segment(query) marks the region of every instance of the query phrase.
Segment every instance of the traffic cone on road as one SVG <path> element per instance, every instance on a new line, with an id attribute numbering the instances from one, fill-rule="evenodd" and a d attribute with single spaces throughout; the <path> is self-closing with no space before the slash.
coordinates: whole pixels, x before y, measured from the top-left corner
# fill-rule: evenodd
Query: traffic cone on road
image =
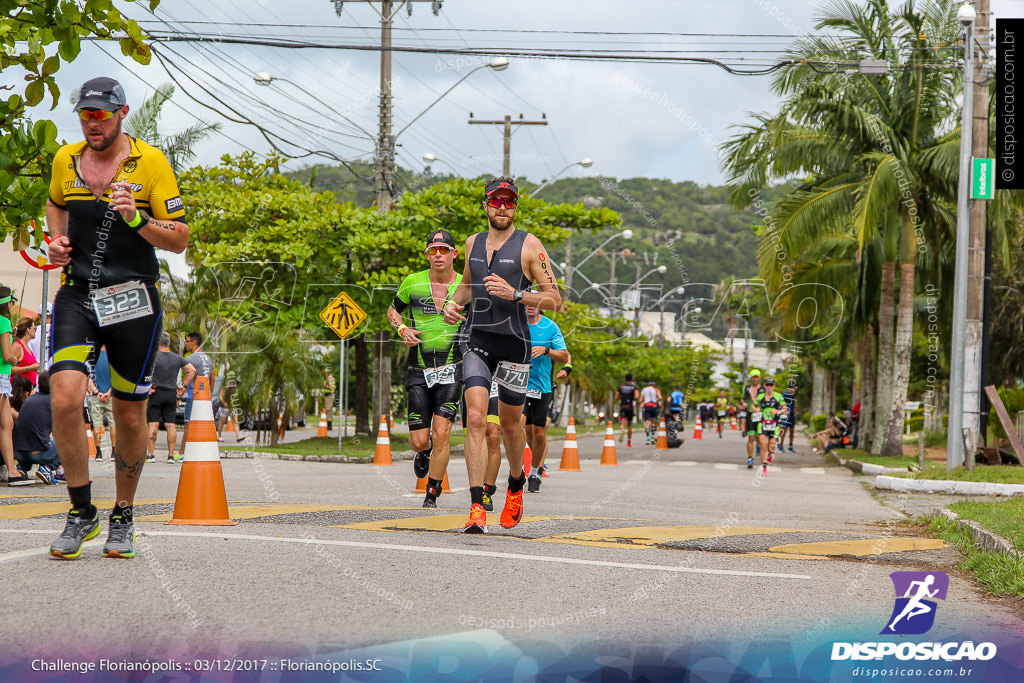
<path id="1" fill-rule="evenodd" d="M 600 465 L 618 465 L 617 460 L 612 422 L 608 420 L 606 428 L 606 433 L 602 451 Z"/>
<path id="2" fill-rule="evenodd" d="M 90 460 L 96 458 L 96 449 L 94 437 L 90 424 L 86 423 L 87 446 Z"/>
<path id="3" fill-rule="evenodd" d="M 656 433 L 656 439 L 655 450 L 668 450 L 666 427 L 664 417 L 662 417 L 660 421 L 658 429 Z"/>
<path id="4" fill-rule="evenodd" d="M 429 477 L 418 478 L 416 487 L 412 493 L 426 493 L 426 489 L 428 478 Z M 447 472 L 446 470 L 442 482 L 442 493 L 452 493 L 449 482 Z"/>
<path id="5" fill-rule="evenodd" d="M 523 463 L 524 471 L 528 477 L 532 467 L 533 453 L 529 443 L 525 443 Z"/>
<path id="6" fill-rule="evenodd" d="M 737 424 L 737 420 L 735 416 L 731 416 L 731 430 L 736 431 L 738 428 Z"/>
<path id="7" fill-rule="evenodd" d="M 578 451 L 576 439 L 575 422 L 573 417 L 569 417 L 569 420 L 566 432 L 561 461 L 559 471 L 581 471 Z"/>
<path id="8" fill-rule="evenodd" d="M 693 438 L 696 440 L 702 440 L 702 423 L 699 414 L 696 419 L 694 430 L 694 434 Z"/>
<path id="9" fill-rule="evenodd" d="M 328 435 L 326 415 L 326 411 L 321 411 L 319 424 L 317 433 L 315 437 L 327 437 Z"/>
<path id="10" fill-rule="evenodd" d="M 191 416 L 186 431 L 186 441 L 173 514 L 168 524 L 185 525 L 235 525 L 229 516 L 211 399 L 209 378 L 201 376 L 196 378 Z"/>
<path id="11" fill-rule="evenodd" d="M 389 466 L 393 465 L 389 436 L 387 420 L 387 416 L 382 414 L 379 426 L 374 455 L 373 465 L 382 466 Z"/>

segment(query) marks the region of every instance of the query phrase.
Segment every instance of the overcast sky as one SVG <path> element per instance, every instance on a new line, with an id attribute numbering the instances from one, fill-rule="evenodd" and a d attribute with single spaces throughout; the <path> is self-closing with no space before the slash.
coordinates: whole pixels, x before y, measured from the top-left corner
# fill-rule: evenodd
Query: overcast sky
<path id="1" fill-rule="evenodd" d="M 736 76 L 712 65 L 614 63 L 517 58 L 501 74 L 485 68 L 472 74 L 399 137 L 399 164 L 422 169 L 422 154 L 431 153 L 445 161 L 434 167 L 470 176 L 501 171 L 501 128 L 466 124 L 470 111 L 479 119 L 546 118 L 548 125 L 517 128 L 512 141 L 512 172 L 539 182 L 585 156 L 595 161 L 589 170 L 574 166 L 561 175 L 644 176 L 717 184 L 723 181 L 715 146 L 730 134 L 730 126 L 749 120 L 746 112 L 774 110 L 770 76 Z M 416 2 L 411 18 L 403 10 L 395 21 L 395 45 L 455 47 L 688 50 L 688 55 L 722 58 L 738 68 L 754 68 L 777 60 L 780 51 L 797 36 L 814 30 L 814 18 L 823 1 L 811 0 L 518 0 L 509 3 L 445 0 L 439 17 L 431 14 L 430 3 Z M 308 49 L 175 43 L 159 49 L 182 69 L 173 73 L 185 90 L 217 110 L 206 109 L 179 91 L 160 122 L 164 135 L 200 121 L 221 121 L 224 130 L 201 147 L 199 163 L 214 164 L 222 154 L 251 149 L 263 155 L 271 148 L 254 127 L 221 118 L 228 105 L 299 146 L 325 150 L 347 159 L 371 160 L 373 144 L 363 133 L 338 118 L 338 111 L 367 131 L 376 132 L 379 54 L 371 51 Z M 376 44 L 380 35 L 377 16 L 368 3 L 348 0 L 339 18 L 331 0 L 223 0 L 215 4 L 198 0 L 163 0 L 155 17 L 146 11 L 147 2 L 118 3 L 127 14 L 148 26 L 170 31 L 240 34 L 276 39 Z M 137 105 L 158 85 L 172 80 L 156 59 L 144 68 L 122 57 L 116 46 L 89 43 L 75 63 L 62 67 L 57 78 L 64 94 L 58 111 L 35 113 L 56 119 L 62 136 L 71 142 L 82 138 L 67 97 L 88 77 L 107 74 L 123 82 L 131 105 Z M 451 85 L 486 59 L 397 52 L 394 57 L 395 132 L 401 129 Z M 992 0 L 996 17 L 1024 16 L 1022 0 Z M 258 71 L 293 80 L 260 87 L 252 78 Z M 587 31 L 643 33 L 647 35 L 596 35 Z M 330 112 L 301 90 L 307 91 L 334 110 Z M 302 153 L 298 146 L 283 144 L 290 153 Z M 203 87 L 183 75 L 192 74 Z"/>

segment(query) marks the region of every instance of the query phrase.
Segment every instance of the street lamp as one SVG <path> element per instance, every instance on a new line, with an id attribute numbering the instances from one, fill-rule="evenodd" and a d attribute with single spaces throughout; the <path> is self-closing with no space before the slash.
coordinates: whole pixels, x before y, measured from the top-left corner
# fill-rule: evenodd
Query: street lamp
<path id="1" fill-rule="evenodd" d="M 369 132 L 325 102 L 312 93 L 306 90 L 296 83 L 286 78 L 272 75 L 267 72 L 259 72 L 254 77 L 256 84 L 263 86 L 270 86 L 273 81 L 281 81 L 289 83 L 310 97 L 328 110 L 334 113 L 352 125 L 367 136 L 371 140 L 375 139 L 374 135 Z"/>
<path id="2" fill-rule="evenodd" d="M 531 196 L 536 196 L 537 193 L 556 179 L 560 175 L 573 166 L 578 165 L 582 167 L 587 168 L 593 165 L 593 160 L 589 158 L 584 158 L 580 160 L 569 164 L 559 171 L 551 176 L 552 177 L 544 182 L 531 193 Z"/>
<path id="3" fill-rule="evenodd" d="M 658 299 L 654 306 L 660 306 L 660 317 L 659 321 L 660 335 L 661 340 L 663 341 L 665 336 L 664 327 L 664 306 L 667 299 L 677 294 L 681 295 L 685 293 L 685 286 L 681 286 L 674 288 Z"/>
<path id="4" fill-rule="evenodd" d="M 625 230 L 612 235 L 603 242 L 580 262 L 575 265 L 571 265 L 571 236 L 567 239 L 566 248 L 566 264 L 563 269 L 565 270 L 567 290 L 572 293 L 572 285 L 573 273 L 579 270 L 582 265 L 594 255 L 599 252 L 609 243 L 619 237 L 629 241 L 633 237 L 633 232 L 630 228 Z M 581 272 L 580 275 L 587 279 Z"/>
<path id="5" fill-rule="evenodd" d="M 426 153 L 422 155 L 422 159 L 429 165 L 439 161 L 446 164 L 454 171 L 457 176 L 460 175 L 459 171 L 453 167 L 450 163 L 443 159 L 442 159 L 431 153 Z"/>
<path id="6" fill-rule="evenodd" d="M 953 470 L 964 462 L 963 426 L 964 410 L 964 392 L 967 290 L 969 247 L 969 189 L 973 131 L 973 38 L 976 13 L 971 5 L 966 2 L 959 9 L 957 18 L 965 27 L 964 68 L 963 88 L 964 92 L 960 145 L 956 248 L 952 325 L 949 406 L 947 445 L 947 470 Z"/>
<path id="7" fill-rule="evenodd" d="M 478 66 L 468 72 L 457 81 L 439 96 L 419 114 L 410 121 L 392 137 L 391 141 L 392 147 L 396 139 L 416 121 L 425 114 L 451 91 L 465 80 L 471 75 L 480 69 L 489 68 L 499 72 L 508 68 L 509 64 L 509 60 L 504 57 L 497 57 L 487 64 Z"/>
<path id="8" fill-rule="evenodd" d="M 636 300 L 634 311 L 634 337 L 639 336 L 639 317 L 641 310 L 641 295 L 639 287 L 640 283 L 649 276 L 655 273 L 664 274 L 667 270 L 667 266 L 661 265 L 650 270 L 635 281 L 632 288 L 635 292 Z"/>
<path id="9" fill-rule="evenodd" d="M 687 317 L 689 312 L 689 305 L 697 300 L 691 298 L 686 301 L 683 307 L 681 315 L 681 320 L 682 325 L 681 327 L 682 341 L 685 345 L 685 340 L 687 321 Z M 702 310 L 700 306 L 693 308 L 692 312 L 696 313 L 700 313 Z"/>

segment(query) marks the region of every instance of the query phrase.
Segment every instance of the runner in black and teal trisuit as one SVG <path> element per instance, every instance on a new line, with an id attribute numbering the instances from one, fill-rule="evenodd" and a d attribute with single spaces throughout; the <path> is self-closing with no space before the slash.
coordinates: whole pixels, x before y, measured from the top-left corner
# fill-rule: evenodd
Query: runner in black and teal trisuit
<path id="1" fill-rule="evenodd" d="M 416 477 L 428 476 L 427 491 L 423 507 L 435 507 L 449 459 L 450 447 L 449 440 L 451 428 L 458 409 L 463 384 L 462 357 L 458 342 L 460 325 L 445 324 L 440 311 L 461 281 L 461 275 L 455 272 L 453 265 L 458 253 L 454 238 L 446 230 L 436 230 L 428 237 L 426 252 L 430 265 L 429 269 L 406 277 L 387 313 L 389 321 L 410 349 L 407 381 L 410 446 L 417 452 L 413 462 Z M 405 324 L 402 314 L 409 308 L 409 325 Z"/>
<path id="2" fill-rule="evenodd" d="M 760 476 L 767 476 L 767 464 L 773 462 L 773 454 L 776 442 L 779 418 L 787 413 L 787 409 L 783 395 L 775 390 L 775 382 L 773 377 L 769 376 L 764 379 L 764 389 L 758 396 L 755 402 L 755 409 L 761 413 L 761 420 L 758 426 L 758 439 L 760 448 L 762 471 Z"/>

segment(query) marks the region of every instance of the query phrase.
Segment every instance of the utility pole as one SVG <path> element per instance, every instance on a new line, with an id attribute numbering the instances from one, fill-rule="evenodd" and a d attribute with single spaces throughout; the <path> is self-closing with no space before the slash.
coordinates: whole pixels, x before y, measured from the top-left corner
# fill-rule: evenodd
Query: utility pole
<path id="1" fill-rule="evenodd" d="M 511 138 L 513 126 L 528 125 L 548 125 L 546 119 L 546 115 L 541 115 L 544 120 L 538 121 L 533 121 L 523 120 L 521 113 L 519 120 L 513 122 L 511 115 L 506 115 L 503 120 L 480 120 L 474 119 L 471 112 L 470 117 L 469 124 L 490 125 L 502 125 L 504 130 L 503 138 L 504 142 L 503 161 L 503 166 L 502 175 L 506 177 L 511 177 L 510 162 Z"/>
<path id="2" fill-rule="evenodd" d="M 987 440 L 981 431 L 981 416 L 987 407 L 982 385 L 984 371 L 982 367 L 984 326 L 986 258 L 987 201 L 974 199 L 971 204 L 969 215 L 969 237 L 963 401 L 963 427 L 967 444 L 963 457 L 969 470 L 973 468 L 976 447 Z M 990 0 L 975 0 L 976 15 L 974 31 L 973 115 L 972 154 L 973 158 L 989 158 L 989 84 L 990 68 L 989 51 L 992 47 Z"/>
<path id="3" fill-rule="evenodd" d="M 380 70 L 380 87 L 378 121 L 378 134 L 375 146 L 376 199 L 378 212 L 383 214 L 391 210 L 394 203 L 395 139 L 392 133 L 392 27 L 394 18 L 403 7 L 411 8 L 414 2 L 430 2 L 435 15 L 440 11 L 443 0 L 380 0 L 380 9 L 376 4 L 376 0 L 365 0 L 380 17 L 381 31 Z M 375 424 L 381 414 L 390 414 L 391 358 L 391 334 L 387 331 L 377 333 L 375 340 L 374 375 L 371 424 Z M 342 0 L 332 0 L 337 15 L 341 16 L 343 4 Z"/>

